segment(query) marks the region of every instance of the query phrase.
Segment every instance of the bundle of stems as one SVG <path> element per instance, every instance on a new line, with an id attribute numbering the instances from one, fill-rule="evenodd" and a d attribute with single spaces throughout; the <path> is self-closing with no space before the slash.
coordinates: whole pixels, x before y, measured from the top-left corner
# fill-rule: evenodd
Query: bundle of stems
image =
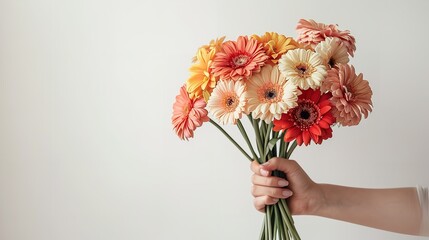
<path id="1" fill-rule="evenodd" d="M 254 131 L 255 143 L 258 154 L 256 152 L 243 125 L 239 119 L 237 119 L 237 126 L 246 143 L 252 155 L 250 155 L 219 125 L 210 118 L 210 122 L 226 136 L 243 154 L 247 158 L 251 161 L 257 161 L 262 164 L 274 157 L 279 157 L 289 159 L 297 145 L 296 141 L 291 142 L 285 142 L 284 137 L 285 131 L 277 132 L 273 130 L 273 122 L 267 123 L 258 119 L 253 119 L 249 113 L 248 118 Z M 293 219 L 285 199 L 280 199 L 275 205 L 267 205 L 265 209 L 265 215 L 261 232 L 260 240 L 301 240 L 295 227 Z M 288 177 L 282 172 L 273 170 L 272 175 L 283 178 Z"/>

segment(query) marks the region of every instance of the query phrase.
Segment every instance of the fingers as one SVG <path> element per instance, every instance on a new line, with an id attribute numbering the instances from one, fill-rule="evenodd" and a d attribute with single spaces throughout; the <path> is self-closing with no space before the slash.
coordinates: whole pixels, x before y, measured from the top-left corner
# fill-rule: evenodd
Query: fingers
<path id="1" fill-rule="evenodd" d="M 252 177 L 252 183 L 255 185 L 265 186 L 272 187 L 284 187 L 289 185 L 289 182 L 286 180 L 282 178 L 272 176 L 270 177 L 266 177 L 255 174 Z"/>
<path id="2" fill-rule="evenodd" d="M 252 194 L 254 197 L 267 196 L 274 198 L 287 198 L 291 196 L 293 194 L 291 190 L 284 188 L 273 187 L 269 187 L 254 185 L 252 188 Z"/>
<path id="3" fill-rule="evenodd" d="M 257 210 L 261 212 L 265 212 L 265 206 L 268 205 L 272 205 L 278 202 L 280 200 L 277 198 L 273 198 L 269 196 L 261 196 L 259 197 L 255 197 L 254 201 L 254 205 Z"/>
<path id="4" fill-rule="evenodd" d="M 287 174 L 302 170 L 301 168 L 296 161 L 276 157 L 271 159 L 265 163 L 261 165 L 259 165 L 260 167 L 260 172 L 268 171 L 269 172 L 273 170 L 278 170 L 283 172 Z"/>
<path id="5" fill-rule="evenodd" d="M 262 168 L 262 164 L 261 166 L 257 161 L 252 161 L 251 165 L 251 169 L 255 174 L 263 176 L 269 176 L 271 173 L 272 172 L 265 169 Z"/>
<path id="6" fill-rule="evenodd" d="M 252 190 L 252 194 L 255 198 L 254 201 L 254 205 L 257 210 L 261 212 L 265 212 L 265 205 L 271 205 L 277 203 L 280 198 L 287 198 L 293 195 L 291 190 L 284 188 L 289 185 L 288 181 L 282 178 L 271 176 L 271 171 L 276 169 L 283 171 L 284 167 L 279 168 L 278 166 L 282 165 L 285 162 L 292 162 L 292 161 L 278 158 L 280 159 L 272 159 L 266 163 L 262 165 L 256 161 L 252 161 L 251 165 L 251 169 L 254 173 L 252 176 L 252 181 L 253 185 Z"/>

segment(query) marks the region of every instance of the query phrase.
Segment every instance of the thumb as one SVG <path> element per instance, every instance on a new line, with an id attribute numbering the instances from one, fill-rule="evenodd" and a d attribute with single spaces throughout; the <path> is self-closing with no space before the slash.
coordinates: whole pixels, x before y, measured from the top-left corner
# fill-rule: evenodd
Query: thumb
<path id="1" fill-rule="evenodd" d="M 283 159 L 285 158 L 274 157 L 276 158 L 272 158 L 268 161 L 261 165 L 260 164 L 261 169 L 268 171 L 278 170 L 283 172 L 287 174 L 290 174 L 294 172 L 302 170 L 301 169 L 301 168 L 297 162 L 293 160 Z"/>

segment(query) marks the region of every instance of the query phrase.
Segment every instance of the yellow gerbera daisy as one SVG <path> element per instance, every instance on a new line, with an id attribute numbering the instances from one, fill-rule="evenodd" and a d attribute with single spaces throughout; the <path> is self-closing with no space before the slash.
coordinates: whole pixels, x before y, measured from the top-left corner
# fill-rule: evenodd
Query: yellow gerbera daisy
<path id="1" fill-rule="evenodd" d="M 208 45 L 204 45 L 199 48 L 204 48 L 208 52 L 213 51 L 211 50 L 219 51 L 223 42 L 225 38 L 225 36 L 223 36 L 223 37 L 211 40 L 209 44 Z M 192 62 L 196 62 L 197 60 L 197 56 L 194 56 L 193 60 L 192 58 Z M 198 56 L 198 51 L 197 54 Z"/>
<path id="2" fill-rule="evenodd" d="M 263 44 L 266 53 L 270 58 L 271 61 L 275 64 L 277 63 L 281 56 L 289 50 L 295 49 L 299 47 L 299 45 L 293 38 L 289 37 L 273 32 L 266 32 L 264 36 L 253 35 L 252 37 L 256 39 L 258 42 Z"/>
<path id="3" fill-rule="evenodd" d="M 197 53 L 196 57 L 197 59 L 194 63 L 189 70 L 191 75 L 186 84 L 188 93 L 189 93 L 191 99 L 195 99 L 204 97 L 205 101 L 207 102 L 210 95 L 214 87 L 216 86 L 217 78 L 211 74 L 211 70 L 210 66 L 216 51 L 213 48 L 210 52 L 205 48 L 200 48 Z"/>

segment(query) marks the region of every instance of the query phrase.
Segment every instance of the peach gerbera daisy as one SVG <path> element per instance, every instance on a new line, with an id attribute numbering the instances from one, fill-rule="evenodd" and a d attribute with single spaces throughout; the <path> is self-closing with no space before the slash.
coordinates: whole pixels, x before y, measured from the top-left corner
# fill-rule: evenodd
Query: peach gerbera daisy
<path id="1" fill-rule="evenodd" d="M 191 75 L 186 84 L 188 93 L 189 91 L 190 98 L 195 99 L 205 97 L 203 98 L 207 101 L 213 89 L 216 85 L 217 79 L 211 72 L 210 64 L 211 64 L 213 58 L 216 51 L 215 48 L 208 52 L 206 48 L 200 48 L 197 53 L 196 57 L 197 59 L 195 63 L 191 67 L 189 70 Z"/>
<path id="2" fill-rule="evenodd" d="M 246 95 L 245 86 L 244 82 L 240 81 L 224 80 L 219 81 L 210 98 L 207 104 L 207 108 L 210 113 L 222 124 L 236 124 L 237 119 L 241 118 L 242 114 L 245 110 L 246 104 Z"/>
<path id="3" fill-rule="evenodd" d="M 255 119 L 261 119 L 268 123 L 269 123 L 275 119 L 280 119 L 281 115 L 297 105 L 297 96 L 301 93 L 297 88 L 297 86 L 286 80 L 285 76 L 281 75 L 277 66 L 265 65 L 260 72 L 253 75 L 247 82 L 248 92 L 248 112 L 252 112 L 252 117 Z"/>
<path id="4" fill-rule="evenodd" d="M 289 37 L 273 32 L 266 32 L 264 36 L 253 35 L 252 37 L 256 39 L 259 43 L 261 43 L 264 48 L 266 53 L 274 64 L 278 64 L 277 63 L 281 56 L 289 50 L 298 48 L 300 46 L 299 45 L 293 38 Z"/>
<path id="5" fill-rule="evenodd" d="M 307 20 L 301 19 L 298 23 L 296 28 L 298 32 L 299 36 L 298 35 L 297 41 L 302 44 L 311 46 L 314 49 L 318 43 L 325 40 L 328 37 L 335 37 L 341 40 L 344 44 L 348 52 L 352 57 L 356 48 L 355 43 L 355 39 L 348 30 L 342 31 L 337 28 L 337 25 L 332 24 L 326 25 L 322 23 L 318 23 L 313 20 Z"/>
<path id="6" fill-rule="evenodd" d="M 300 49 L 293 49 L 295 50 L 290 50 L 280 58 L 278 66 L 281 73 L 286 76 L 286 80 L 287 79 L 300 88 L 304 90 L 310 88 L 314 89 L 318 88 L 321 84 L 327 73 L 326 71 L 326 67 L 323 63 L 321 56 L 317 53 L 310 50 Z"/>
<path id="7" fill-rule="evenodd" d="M 225 80 L 232 79 L 233 81 L 244 79 L 251 76 L 253 72 L 259 72 L 261 67 L 264 65 L 268 57 L 265 53 L 262 44 L 258 43 L 256 39 L 245 36 L 241 36 L 235 41 L 228 41 L 222 44 L 221 50 L 216 53 L 212 65 L 212 71 L 215 76 Z"/>
<path id="8" fill-rule="evenodd" d="M 179 138 L 183 140 L 194 137 L 193 133 L 197 127 L 200 127 L 204 122 L 209 121 L 208 115 L 208 111 L 205 109 L 206 105 L 205 101 L 202 99 L 191 99 L 188 94 L 184 85 L 180 89 L 180 93 L 176 96 L 176 100 L 173 105 L 173 109 L 172 124 L 175 131 Z"/>
<path id="9" fill-rule="evenodd" d="M 361 121 L 362 113 L 366 119 L 372 110 L 372 91 L 369 85 L 368 81 L 364 80 L 362 74 L 356 75 L 354 67 L 347 64 L 341 64 L 336 67 L 328 71 L 328 75 L 322 87 L 322 91 L 329 91 L 332 93 L 332 97 L 331 101 L 335 107 L 333 109 L 333 113 L 339 123 L 344 126 L 351 126 L 356 125 Z"/>
<path id="10" fill-rule="evenodd" d="M 315 52 L 319 54 L 320 55 L 322 59 L 324 64 L 329 68 L 331 68 L 340 63 L 345 64 L 349 62 L 349 58 L 346 47 L 344 45 L 340 40 L 336 38 L 328 37 L 323 41 L 318 44 L 315 49 Z"/>
<path id="11" fill-rule="evenodd" d="M 281 120 L 273 120 L 274 125 L 273 130 L 276 131 L 286 131 L 284 138 L 285 143 L 295 140 L 300 147 L 303 143 L 308 146 L 312 140 L 315 144 L 321 144 L 322 141 L 332 137 L 332 132 L 331 125 L 335 124 L 335 119 L 330 111 L 332 107 L 329 99 L 332 95 L 329 93 L 322 94 L 320 90 L 309 89 L 302 92 L 298 99 L 298 105 L 281 116 Z"/>

